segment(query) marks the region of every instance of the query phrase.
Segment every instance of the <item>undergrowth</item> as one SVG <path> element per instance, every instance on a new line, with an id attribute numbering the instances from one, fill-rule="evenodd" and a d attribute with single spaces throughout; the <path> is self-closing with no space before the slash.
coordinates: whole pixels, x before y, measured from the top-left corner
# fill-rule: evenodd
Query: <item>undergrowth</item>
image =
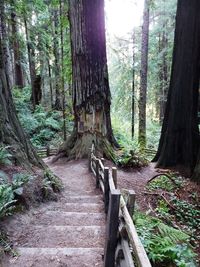
<path id="1" fill-rule="evenodd" d="M 135 222 L 138 233 L 150 260 L 151 260 L 154 266 L 165 267 L 171 266 L 186 267 L 197 267 L 195 260 L 196 255 L 193 251 L 193 249 L 190 243 L 190 236 L 184 232 L 180 230 L 176 229 L 165 224 L 158 218 L 147 215 L 140 212 L 136 211 L 134 217 Z"/>
<path id="2" fill-rule="evenodd" d="M 45 109 L 41 104 L 37 106 L 34 112 L 32 112 L 32 106 L 30 100 L 31 93 L 30 91 L 30 87 L 26 87 L 22 89 L 17 88 L 13 89 L 13 96 L 18 115 L 23 128 L 30 138 L 33 145 L 37 147 L 40 147 L 48 145 L 52 145 L 57 146 L 62 143 L 62 129 L 63 125 L 62 120 L 62 113 L 58 111 L 54 110 L 49 110 Z M 72 125 L 71 118 L 67 122 L 67 129 L 71 131 Z"/>
<path id="3" fill-rule="evenodd" d="M 23 193 L 23 188 L 25 184 L 29 182 L 32 178 L 33 177 L 28 174 L 24 173 L 16 173 L 12 175 L 11 179 L 5 172 L 1 171 L 0 174 L 0 218 L 2 218 L 6 216 L 12 215 L 15 210 L 17 199 L 16 201 L 16 196 L 21 196 Z"/>
<path id="4" fill-rule="evenodd" d="M 186 180 L 182 177 L 173 173 L 167 175 L 161 175 L 153 180 L 148 184 L 147 189 L 155 195 L 154 203 L 156 199 L 156 206 L 157 206 L 154 210 L 155 215 L 160 219 L 165 222 L 172 226 L 174 225 L 183 231 L 188 235 L 190 241 L 194 247 L 192 248 L 198 251 L 199 242 L 200 238 L 200 210 L 199 201 L 198 197 L 195 192 L 189 193 L 185 189 L 187 188 L 187 184 Z M 174 266 L 188 267 L 192 266 L 196 266 L 194 259 L 195 255 L 190 245 L 188 251 L 187 247 L 182 245 L 181 247 L 179 246 L 176 252 L 180 254 L 182 258 L 179 259 L 183 260 L 179 262 Z M 192 262 L 185 260 L 185 255 L 191 256 Z M 153 248 L 149 247 L 150 251 Z M 184 253 L 181 252 L 183 248 Z M 181 251 L 178 249 L 181 248 Z"/>

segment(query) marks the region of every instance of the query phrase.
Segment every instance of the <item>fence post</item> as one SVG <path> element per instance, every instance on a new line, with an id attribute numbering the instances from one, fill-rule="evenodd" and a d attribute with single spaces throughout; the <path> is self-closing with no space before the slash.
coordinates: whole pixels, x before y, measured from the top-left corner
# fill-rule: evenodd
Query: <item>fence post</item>
<path id="1" fill-rule="evenodd" d="M 99 159 L 97 159 L 95 160 L 96 166 L 96 171 L 95 169 L 96 173 L 96 188 L 99 188 Z"/>
<path id="2" fill-rule="evenodd" d="M 92 171 L 91 166 L 92 157 L 91 159 L 92 156 L 92 148 L 89 148 L 88 162 L 88 165 L 89 171 Z"/>
<path id="3" fill-rule="evenodd" d="M 115 185 L 116 190 L 117 188 L 117 168 L 116 167 L 112 167 L 112 173 L 113 181 Z"/>
<path id="4" fill-rule="evenodd" d="M 108 213 L 109 199 L 109 194 L 110 190 L 109 185 L 109 169 L 110 168 L 106 167 L 104 169 L 104 203 L 105 211 L 106 215 Z"/>
<path id="5" fill-rule="evenodd" d="M 46 152 L 48 158 L 50 155 L 50 147 L 48 146 L 46 148 Z"/>
<path id="6" fill-rule="evenodd" d="M 127 208 L 131 217 L 133 216 L 135 205 L 135 201 L 136 195 L 134 190 L 129 190 L 128 193 Z"/>
<path id="7" fill-rule="evenodd" d="M 104 255 L 104 267 L 115 267 L 115 251 L 117 246 L 118 236 L 119 216 L 120 195 L 120 190 L 113 190 L 110 194 L 110 198 L 108 214 L 107 221 L 106 237 L 106 241 Z"/>

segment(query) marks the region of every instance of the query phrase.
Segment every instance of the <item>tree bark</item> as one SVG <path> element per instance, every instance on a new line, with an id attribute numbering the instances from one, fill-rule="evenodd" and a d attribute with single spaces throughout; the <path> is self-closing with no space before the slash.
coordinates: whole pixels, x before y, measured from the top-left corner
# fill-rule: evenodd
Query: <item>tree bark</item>
<path id="1" fill-rule="evenodd" d="M 196 163 L 199 145 L 199 134 L 197 117 L 199 90 L 200 68 L 200 50 L 199 46 L 200 42 L 200 2 L 196 0 L 186 1 L 188 0 L 179 0 L 177 10 L 175 36 L 173 58 L 171 78 L 167 102 L 166 109 L 161 134 L 158 151 L 154 159 L 159 167 L 168 167 L 181 165 L 190 172 L 194 169 Z"/>
<path id="2" fill-rule="evenodd" d="M 64 71 L 64 45 L 63 30 L 62 15 L 63 17 L 62 11 L 63 7 L 62 2 L 62 0 L 60 0 L 60 29 L 61 47 L 61 82 L 62 100 L 62 104 L 63 122 L 63 138 L 65 142 L 67 140 L 66 123 L 65 103 L 65 88 Z"/>
<path id="3" fill-rule="evenodd" d="M 3 0 L 1 1 L 0 2 L 0 25 L 1 23 L 0 32 L 2 42 L 1 43 L 3 52 L 2 55 L 4 61 L 4 65 L 6 72 L 7 74 L 8 72 L 7 78 L 7 82 L 9 87 L 11 88 L 13 84 L 12 83 L 12 77 L 11 79 L 12 72 L 12 68 L 10 59 L 9 46 L 8 36 L 7 31 L 5 17 L 5 9 L 4 4 L 5 4 Z"/>
<path id="4" fill-rule="evenodd" d="M 139 106 L 139 133 L 138 138 L 139 144 L 142 149 L 146 147 L 146 106 L 147 86 L 147 82 L 148 62 L 148 55 L 149 35 L 149 0 L 145 0 L 144 7 L 143 19 L 142 36 L 141 57 L 141 66 L 140 81 L 140 85 Z"/>
<path id="5" fill-rule="evenodd" d="M 26 37 L 27 47 L 28 54 L 29 68 L 30 74 L 31 86 L 32 90 L 31 99 L 33 107 L 33 110 L 35 110 L 36 104 L 36 96 L 35 91 L 34 82 L 36 78 L 35 61 L 34 56 L 35 58 L 35 53 L 34 49 L 33 44 L 31 41 L 28 30 L 27 21 L 26 17 L 24 15 L 24 21 Z"/>
<path id="6" fill-rule="evenodd" d="M 60 62 L 59 43 L 59 37 L 58 33 L 59 25 L 58 10 L 56 9 L 54 9 L 52 13 L 53 21 L 53 50 L 55 62 L 55 99 L 55 103 L 54 108 L 57 110 L 62 110 L 61 93 L 61 85 L 60 73 L 61 69 L 60 66 Z"/>
<path id="7" fill-rule="evenodd" d="M 135 33 L 133 30 L 133 54 L 132 58 L 133 62 L 132 69 L 132 119 L 131 123 L 132 125 L 131 130 L 132 140 L 134 139 L 135 129 Z"/>
<path id="8" fill-rule="evenodd" d="M 71 31 L 72 68 L 73 92 L 73 105 L 75 120 L 74 131 L 68 142 L 68 149 L 67 154 L 69 157 L 78 158 L 88 156 L 89 149 L 94 141 L 97 148 L 108 157 L 112 158 L 112 149 L 118 145 L 113 135 L 111 124 L 110 112 L 111 96 L 109 87 L 106 50 L 105 30 L 104 11 L 104 0 L 92 0 L 94 1 L 80 0 L 77 1 L 69 0 L 69 12 Z"/>
<path id="9" fill-rule="evenodd" d="M 30 143 L 27 139 L 17 117 L 15 108 L 14 106 L 10 89 L 8 82 L 8 74 L 5 67 L 5 61 L 3 55 L 2 40 L 0 35 L 0 142 L 9 147 L 9 151 L 13 156 L 13 157 L 18 163 L 20 165 L 28 169 L 32 169 L 32 165 L 39 167 L 44 167 L 44 165 L 37 156 L 35 151 Z M 2 30 L 2 25 L 1 23 L 0 28 Z"/>
<path id="10" fill-rule="evenodd" d="M 18 37 L 18 31 L 16 21 L 16 15 L 14 11 L 14 9 L 11 13 L 12 34 L 13 42 L 14 61 L 14 70 L 15 86 L 22 88 L 24 87 L 24 80 L 22 66 L 21 62 L 20 49 Z"/>

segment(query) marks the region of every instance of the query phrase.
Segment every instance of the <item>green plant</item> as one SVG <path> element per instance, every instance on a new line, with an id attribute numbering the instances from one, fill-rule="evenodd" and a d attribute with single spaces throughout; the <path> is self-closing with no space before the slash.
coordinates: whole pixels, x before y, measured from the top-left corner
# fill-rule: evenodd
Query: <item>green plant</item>
<path id="1" fill-rule="evenodd" d="M 178 199 L 176 196 L 173 196 L 172 200 L 171 200 L 173 205 L 176 207 L 174 211 L 175 213 L 176 218 L 181 222 L 188 227 L 188 231 L 193 231 L 196 229 L 200 229 L 200 210 L 198 205 L 196 203 L 196 205 L 189 203 L 186 201 Z"/>
<path id="2" fill-rule="evenodd" d="M 149 256 L 150 260 L 158 266 L 170 266 L 170 264 L 175 264 L 175 266 L 186 267 L 195 266 L 195 259 L 196 255 L 193 251 L 191 246 L 189 242 L 190 238 L 187 234 L 182 231 L 169 226 L 165 224 L 157 218 L 149 216 L 137 211 L 134 217 L 136 225 L 137 231 L 146 250 Z"/>
<path id="3" fill-rule="evenodd" d="M 171 192 L 175 190 L 176 189 L 181 187 L 183 182 L 181 178 L 177 177 L 173 177 L 172 175 L 161 175 L 157 177 L 148 184 L 147 188 L 151 190 L 162 189 L 166 191 Z"/>
<path id="4" fill-rule="evenodd" d="M 3 179 L 0 180 L 0 218 L 4 217 L 12 214 L 15 208 L 15 202 L 16 204 L 15 195 L 22 195 L 23 193 L 23 187 L 31 178 L 32 177 L 28 174 L 24 174 L 20 173 L 13 174 L 12 182 L 9 182 L 8 176 L 6 175 L 2 172 L 0 173 L 3 173 Z"/>
<path id="5" fill-rule="evenodd" d="M 22 195 L 23 193 L 23 186 L 27 183 L 32 179 L 32 176 L 28 175 L 30 174 L 24 173 L 15 173 L 17 174 L 13 174 L 12 182 L 11 186 L 12 184 L 12 189 L 14 193 L 18 195 Z"/>
<path id="6" fill-rule="evenodd" d="M 10 159 L 11 159 L 12 155 L 8 152 L 8 148 L 10 147 L 6 146 L 0 145 L 0 164 L 5 165 L 10 165 L 12 163 Z"/>
<path id="7" fill-rule="evenodd" d="M 0 185 L 0 218 L 4 217 L 5 216 L 11 215 L 13 211 L 13 206 L 16 201 L 15 199 L 14 201 L 14 194 L 11 186 L 7 184 L 3 184 L 5 185 Z"/>

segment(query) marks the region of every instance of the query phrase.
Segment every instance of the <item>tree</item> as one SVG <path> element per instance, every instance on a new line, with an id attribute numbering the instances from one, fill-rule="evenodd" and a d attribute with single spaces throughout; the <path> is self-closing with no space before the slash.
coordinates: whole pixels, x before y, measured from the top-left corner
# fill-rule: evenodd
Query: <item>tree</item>
<path id="1" fill-rule="evenodd" d="M 181 165 L 183 167 L 189 172 L 193 171 L 197 160 L 199 145 L 199 135 L 197 115 L 198 109 L 199 86 L 200 72 L 200 50 L 199 46 L 200 40 L 200 19 L 199 15 L 200 9 L 200 2 L 196 0 L 189 1 L 185 0 L 179 0 L 177 10 L 174 47 L 172 69 L 171 78 L 166 108 L 158 151 L 154 159 L 159 167 L 168 167 Z"/>
<path id="2" fill-rule="evenodd" d="M 146 147 L 146 108 L 147 88 L 147 81 L 148 61 L 148 54 L 149 34 L 149 5 L 150 1 L 149 0 L 145 0 L 144 7 L 143 19 L 142 36 L 141 58 L 141 67 L 140 82 L 140 86 L 139 107 L 139 132 L 138 139 L 140 147 L 142 148 Z"/>
<path id="3" fill-rule="evenodd" d="M 75 121 L 74 129 L 73 133 L 65 145 L 63 151 L 71 158 L 78 158 L 87 156 L 92 143 L 95 142 L 98 149 L 104 152 L 108 157 L 112 157 L 112 148 L 118 146 L 112 131 L 110 114 L 111 96 L 109 86 L 107 64 L 105 33 L 104 8 L 104 0 L 97 0 L 89 1 L 85 0 L 69 1 L 69 2 L 69 12 L 71 31 L 72 68 L 73 82 L 73 105 Z"/>
<path id="4" fill-rule="evenodd" d="M 25 87 L 24 86 L 24 82 L 23 71 L 21 61 L 21 56 L 19 40 L 17 23 L 16 18 L 16 14 L 14 11 L 15 6 L 14 5 L 14 1 L 12 0 L 11 3 L 12 9 L 11 16 L 12 34 L 13 47 L 14 59 L 14 71 L 15 71 L 14 75 L 15 81 L 15 85 L 21 88 Z"/>
<path id="5" fill-rule="evenodd" d="M 38 158 L 35 151 L 30 143 L 27 139 L 17 117 L 15 109 L 12 98 L 10 87 L 8 82 L 9 80 L 9 75 L 8 71 L 6 67 L 6 63 L 5 59 L 9 60 L 8 59 L 9 55 L 7 54 L 2 54 L 6 52 L 3 48 L 3 41 L 2 36 L 3 38 L 2 30 L 4 26 L 1 19 L 0 26 L 0 85 L 0 143 L 10 147 L 9 151 L 13 156 L 13 157 L 18 163 L 26 168 L 31 169 L 33 165 L 40 167 L 44 166 L 42 162 Z"/>

